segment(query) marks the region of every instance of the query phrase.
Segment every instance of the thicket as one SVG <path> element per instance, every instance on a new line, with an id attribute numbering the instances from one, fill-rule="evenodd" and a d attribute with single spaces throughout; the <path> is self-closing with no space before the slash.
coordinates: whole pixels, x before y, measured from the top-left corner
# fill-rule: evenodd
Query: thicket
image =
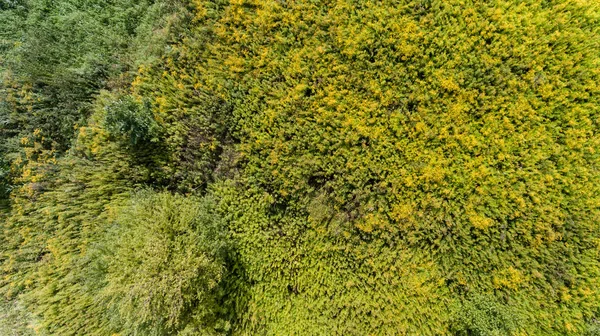
<path id="1" fill-rule="evenodd" d="M 10 213 L 4 216 L 2 243 L 2 292 L 7 300 L 2 307 L 8 311 L 5 319 L 0 318 L 1 327 L 23 330 L 29 327 L 49 335 L 218 335 L 230 329 L 230 313 L 220 305 L 224 300 L 225 277 L 229 272 L 230 256 L 223 223 L 211 199 L 179 196 L 168 193 L 134 192 L 150 183 L 151 174 L 147 168 L 137 165 L 121 142 L 113 140 L 103 123 L 105 110 L 100 106 L 88 126 L 81 128 L 74 146 L 69 154 L 58 159 L 32 139 L 25 142 L 28 161 L 24 166 L 19 188 L 13 191 Z M 100 103 L 110 98 L 103 95 Z"/>
<path id="2" fill-rule="evenodd" d="M 460 327 L 460 311 L 480 311 L 472 316 L 487 315 L 488 308 L 471 302 L 469 298 L 484 295 L 495 309 L 521 321 L 516 329 L 503 316 L 485 326 L 475 317 L 462 327 L 467 334 L 492 328 L 507 333 L 579 334 L 597 311 L 598 251 L 598 132 L 598 5 L 568 1 L 468 3 L 454 2 L 260 2 L 198 2 L 196 31 L 160 67 L 133 83 L 141 93 L 153 92 L 158 120 L 194 114 L 199 108 L 192 98 L 204 95 L 231 103 L 234 125 L 231 132 L 238 141 L 238 162 L 242 169 L 236 186 L 223 188 L 228 213 L 237 214 L 228 220 L 252 283 L 251 302 L 244 328 L 256 333 L 278 334 L 378 333 L 439 334 Z M 177 129 L 182 123 L 165 120 L 165 128 Z"/>
<path id="3" fill-rule="evenodd" d="M 600 153 L 600 86 L 600 3 L 580 1 L 407 1 L 314 1 L 194 0 L 187 4 L 191 15 L 177 24 L 160 59 L 136 63 L 137 73 L 130 83 L 94 99 L 95 112 L 65 157 L 57 146 L 45 146 L 43 129 L 22 140 L 23 154 L 13 164 L 20 173 L 3 228 L 3 293 L 32 314 L 31 324 L 52 335 L 185 335 L 189 334 L 272 335 L 580 335 L 597 333 L 600 304 Z"/>
<path id="4" fill-rule="evenodd" d="M 128 201 L 130 192 L 143 177 L 143 167 L 133 167 L 128 158 L 116 145 L 99 147 L 99 144 L 108 142 L 106 132 L 93 124 L 81 129 L 77 146 L 72 149 L 72 154 L 56 159 L 52 151 L 44 150 L 36 139 L 27 139 L 26 155 L 22 169 L 23 173 L 18 182 L 21 186 L 12 192 L 11 211 L 3 216 L 2 255 L 2 292 L 6 298 L 26 307 L 36 318 L 26 320 L 35 329 L 51 335 L 107 335 L 106 325 L 98 322 L 106 315 L 93 290 L 99 286 L 93 282 L 94 276 L 87 257 L 90 244 L 96 241 L 100 232 L 107 226 L 110 204 L 123 204 Z"/>
<path id="5" fill-rule="evenodd" d="M 31 135 L 36 130 L 44 139 L 43 146 L 47 149 L 55 149 L 60 154 L 69 148 L 78 128 L 85 125 L 94 105 L 95 98 L 99 91 L 105 89 L 116 91 L 127 89 L 140 64 L 150 64 L 158 59 L 168 48 L 167 37 L 176 33 L 177 22 L 185 22 L 186 7 L 176 0 L 128 0 L 108 1 L 68 0 L 58 1 L 36 0 L 1 0 L 0 8 L 0 197 L 12 188 L 12 179 L 21 172 L 10 174 L 9 164 L 20 151 L 19 139 Z"/>

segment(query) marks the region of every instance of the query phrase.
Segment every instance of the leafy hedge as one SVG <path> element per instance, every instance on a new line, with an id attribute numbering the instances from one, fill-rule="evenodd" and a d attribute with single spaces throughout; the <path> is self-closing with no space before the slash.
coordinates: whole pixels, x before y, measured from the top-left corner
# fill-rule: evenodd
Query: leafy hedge
<path id="1" fill-rule="evenodd" d="M 41 129 L 44 136 L 51 138 L 60 149 L 68 148 L 73 137 L 75 125 L 83 125 L 90 113 L 94 95 L 102 88 L 119 85 L 113 78 L 135 66 L 135 41 L 146 37 L 143 28 L 149 29 L 147 21 L 160 19 L 159 11 L 166 7 L 143 0 L 130 0 L 118 1 L 108 5 L 103 1 L 68 0 L 64 1 L 24 1 L 20 7 L 26 14 L 20 17 L 21 24 L 18 38 L 8 52 L 6 63 L 9 73 L 3 82 L 2 100 L 11 103 L 10 109 L 1 112 L 7 114 L 11 122 L 20 132 Z M 146 43 L 155 42 L 147 39 Z"/>
<path id="2" fill-rule="evenodd" d="M 112 331 L 106 323 L 105 307 L 100 304 L 95 292 L 101 285 L 94 281 L 96 272 L 89 265 L 88 250 L 107 224 L 110 208 L 127 201 L 131 192 L 144 178 L 144 169 L 133 165 L 124 153 L 114 144 L 108 143 L 108 134 L 93 122 L 90 126 L 81 129 L 77 146 L 73 150 L 73 154 L 57 159 L 54 152 L 45 150 L 36 139 L 24 140 L 27 155 L 23 159 L 22 176 L 18 182 L 22 185 L 12 192 L 10 213 L 2 214 L 2 279 L 0 283 L 4 297 L 15 301 L 14 306 L 24 305 L 35 316 L 28 323 L 37 330 L 53 335 L 105 335 Z"/>

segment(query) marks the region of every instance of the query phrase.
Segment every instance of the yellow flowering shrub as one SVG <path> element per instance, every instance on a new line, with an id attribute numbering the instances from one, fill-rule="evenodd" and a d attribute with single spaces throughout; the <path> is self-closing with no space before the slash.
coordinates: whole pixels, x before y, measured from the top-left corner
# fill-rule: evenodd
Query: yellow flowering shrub
<path id="1" fill-rule="evenodd" d="M 235 144 L 237 174 L 234 183 L 219 184 L 215 191 L 220 195 L 250 283 L 246 305 L 237 325 L 240 334 L 357 334 L 438 334 L 477 332 L 482 326 L 457 324 L 458 313 L 474 297 L 484 296 L 520 319 L 514 334 L 581 334 L 599 307 L 600 264 L 598 258 L 600 182 L 598 147 L 600 56 L 600 7 L 596 2 L 576 1 L 280 1 L 231 1 L 196 1 L 195 27 L 156 68 L 138 77 L 138 94 L 155 96 L 156 116 L 170 131 L 174 152 L 179 154 L 194 125 L 226 125 Z M 197 156 L 220 154 L 212 150 L 224 144 L 212 134 L 194 147 Z M 211 108 L 216 101 L 231 107 L 232 124 L 227 110 Z"/>

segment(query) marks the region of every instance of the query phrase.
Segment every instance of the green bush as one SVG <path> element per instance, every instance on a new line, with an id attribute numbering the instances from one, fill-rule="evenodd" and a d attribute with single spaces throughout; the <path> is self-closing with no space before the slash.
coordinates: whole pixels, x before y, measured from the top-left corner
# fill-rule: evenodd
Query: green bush
<path id="1" fill-rule="evenodd" d="M 122 90 L 128 87 L 139 64 L 155 62 L 168 48 L 167 41 L 175 31 L 172 26 L 185 21 L 186 10 L 181 1 L 127 0 L 110 1 L 96 0 L 67 0 L 55 1 L 39 0 L 0 1 L 0 144 L 31 135 L 36 131 L 45 138 L 44 146 L 63 152 L 70 148 L 78 127 L 86 124 L 87 120 L 93 109 L 96 95 L 103 89 Z M 0 148 L 0 161 L 9 161 L 15 149 L 5 152 L 5 148 Z M 0 184 L 12 185 L 12 180 L 0 176 Z"/>
<path id="2" fill-rule="evenodd" d="M 226 323 L 218 317 L 223 309 L 219 304 L 221 292 L 219 286 L 226 274 L 225 263 L 227 248 L 223 223 L 215 213 L 210 199 L 178 196 L 166 193 L 141 192 L 127 205 L 116 211 L 114 224 L 109 227 L 99 246 L 101 260 L 106 284 L 98 294 L 117 315 L 116 328 L 124 335 L 218 335 L 217 329 L 227 328 Z"/>
<path id="3" fill-rule="evenodd" d="M 158 126 L 154 120 L 148 105 L 143 103 L 139 103 L 133 100 L 132 96 L 125 96 L 105 106 L 105 119 L 104 124 L 106 129 L 112 134 L 118 137 L 125 138 L 130 145 L 137 146 L 148 146 L 150 142 L 156 142 L 159 135 Z"/>
<path id="4" fill-rule="evenodd" d="M 0 156 L 0 208 L 4 208 L 2 206 L 6 201 L 8 197 L 10 190 L 9 177 L 10 169 L 10 165 L 8 161 Z"/>
<path id="5" fill-rule="evenodd" d="M 237 140 L 232 131 L 234 127 L 232 104 L 199 84 L 190 82 L 195 78 L 188 74 L 179 74 L 177 70 L 178 64 L 186 64 L 190 66 L 201 63 L 202 55 L 181 53 L 175 48 L 164 61 L 152 67 L 142 67 L 138 77 L 133 84 L 134 94 L 140 99 L 149 99 L 152 105 L 152 112 L 162 131 L 164 149 L 168 157 L 163 166 L 171 188 L 185 193 L 202 191 L 219 176 L 230 176 L 229 168 L 235 159 L 232 149 Z"/>
<path id="6" fill-rule="evenodd" d="M 520 324 L 523 322 L 519 315 L 515 313 L 513 308 L 508 305 L 499 303 L 495 297 L 488 295 L 478 295 L 467 300 L 462 306 L 458 314 L 457 330 L 453 331 L 455 335 L 475 336 L 508 336 L 517 334 Z"/>
<path id="7" fill-rule="evenodd" d="M 66 1 L 28 1 L 23 4 L 26 14 L 22 19 L 22 31 L 17 44 L 8 52 L 6 65 L 12 76 L 3 81 L 2 100 L 13 101 L 9 115 L 15 128 L 24 133 L 40 129 L 45 137 L 52 138 L 60 149 L 67 149 L 75 133 L 73 127 L 85 124 L 85 118 L 89 116 L 94 96 L 100 89 L 112 85 L 110 79 L 128 70 L 131 65 L 126 55 L 129 51 L 128 43 L 136 37 L 136 28 L 144 19 L 144 15 L 152 3 L 142 0 L 126 0 L 114 2 L 109 5 L 102 1 L 64 0 Z"/>
<path id="8" fill-rule="evenodd" d="M 40 334 L 57 335 L 174 335 L 214 335 L 226 332 L 230 327 L 230 315 L 223 296 L 228 256 L 225 228 L 214 209 L 214 202 L 207 198 L 184 197 L 163 193 L 141 192 L 132 199 L 133 190 L 150 181 L 152 174 L 147 167 L 136 165 L 136 159 L 102 127 L 112 96 L 103 94 L 89 126 L 80 128 L 77 139 L 68 155 L 59 158 L 32 139 L 23 140 L 26 157 L 22 158 L 22 174 L 11 196 L 10 211 L 0 213 L 2 224 L 1 293 L 7 298 L 5 320 L 0 314 L 0 326 L 24 328 L 31 324 Z"/>

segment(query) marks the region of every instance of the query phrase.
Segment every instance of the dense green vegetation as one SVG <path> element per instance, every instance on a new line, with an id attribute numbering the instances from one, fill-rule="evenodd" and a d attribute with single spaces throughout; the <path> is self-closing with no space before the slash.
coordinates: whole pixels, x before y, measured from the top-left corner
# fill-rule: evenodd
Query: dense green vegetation
<path id="1" fill-rule="evenodd" d="M 26 335 L 597 335 L 600 328 L 600 67 L 600 3 L 571 0 L 530 1 L 388 0 L 381 1 L 135 0 L 91 1 L 0 0 L 0 163 L 1 231 L 0 333 Z"/>

